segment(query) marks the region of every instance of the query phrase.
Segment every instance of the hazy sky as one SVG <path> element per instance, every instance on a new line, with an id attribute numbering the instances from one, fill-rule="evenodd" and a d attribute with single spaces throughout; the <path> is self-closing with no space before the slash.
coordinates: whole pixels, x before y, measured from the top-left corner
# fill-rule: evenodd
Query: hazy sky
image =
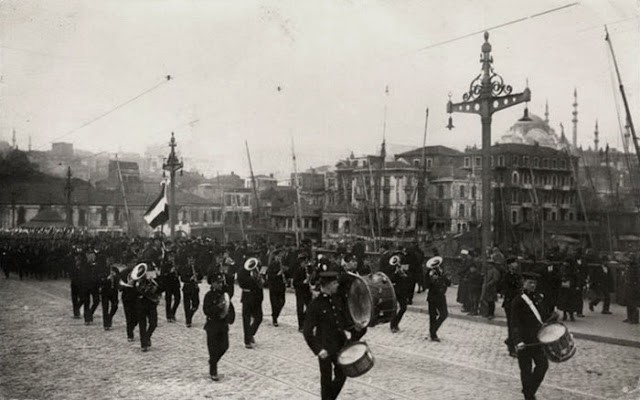
<path id="1" fill-rule="evenodd" d="M 141 1 L 5 0 L 0 3 L 0 138 L 9 140 L 15 127 L 21 148 L 26 148 L 30 134 L 35 149 L 49 149 L 52 141 L 71 141 L 78 149 L 143 152 L 148 145 L 165 145 L 174 130 L 183 155 L 210 158 L 215 171 L 247 173 L 244 139 L 251 148 L 254 169 L 261 173 L 275 172 L 280 175 L 292 169 L 290 139 L 294 138 L 300 169 L 334 162 L 353 151 L 357 154 L 376 152 L 382 139 L 384 109 L 387 104 L 386 142 L 421 146 L 426 106 L 430 109 L 427 144 L 440 144 L 460 149 L 480 141 L 480 122 L 477 116 L 454 113 L 454 131 L 445 130 L 447 93 L 457 102 L 480 70 L 479 58 L 482 33 L 425 50 L 429 46 L 574 2 L 545 0 L 337 1 Z M 616 108 L 619 97 L 612 84 L 612 69 L 602 25 L 608 23 L 636 123 L 640 127 L 640 3 L 636 0 L 589 0 L 555 12 L 491 30 L 495 70 L 519 93 L 528 79 L 532 93 L 530 111 L 542 116 L 548 98 L 552 125 L 558 132 L 561 121 L 570 138 L 574 86 L 579 90 L 579 144 L 592 145 L 595 120 L 599 120 L 602 141 L 621 148 Z M 494 114 L 493 135 L 494 142 L 522 115 L 522 105 Z M 90 124 L 95 117 L 114 111 Z"/>

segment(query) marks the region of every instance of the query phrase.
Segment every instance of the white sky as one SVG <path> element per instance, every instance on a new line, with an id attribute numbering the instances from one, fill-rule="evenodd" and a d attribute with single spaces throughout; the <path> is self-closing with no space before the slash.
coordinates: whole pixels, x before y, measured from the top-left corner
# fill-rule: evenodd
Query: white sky
<path id="1" fill-rule="evenodd" d="M 482 34 L 421 51 L 427 46 L 568 4 L 573 0 L 543 0 L 339 1 L 142 1 L 6 0 L 0 3 L 0 138 L 10 140 L 12 128 L 16 130 L 20 147 L 25 149 L 30 135 L 35 149 L 49 149 L 52 141 L 71 141 L 78 148 L 94 151 L 133 151 L 143 153 L 147 146 L 167 144 L 172 129 L 185 156 L 210 158 L 214 171 L 248 173 L 243 140 L 248 141 L 256 174 L 274 172 L 281 176 L 292 170 L 291 137 L 295 140 L 299 169 L 333 163 L 353 150 L 357 154 L 377 152 L 382 137 L 383 111 L 387 103 L 387 143 L 421 146 L 426 106 L 430 108 L 428 145 L 440 144 L 460 149 L 480 141 L 480 121 L 476 115 L 454 114 L 454 131 L 445 130 L 447 93 L 457 102 L 480 70 L 479 58 Z M 599 119 L 601 142 L 621 148 L 615 103 L 620 101 L 612 85 L 612 69 L 602 25 L 608 23 L 636 124 L 640 127 L 640 2 L 636 0 L 584 0 L 575 6 L 490 31 L 495 70 L 519 93 L 528 77 L 532 93 L 531 112 L 543 116 L 545 99 L 549 101 L 551 123 L 557 132 L 562 121 L 570 138 L 574 86 L 578 88 L 580 144 L 592 146 L 595 120 Z M 522 113 L 522 105 L 494 114 L 493 137 L 494 143 Z M 77 128 L 161 82 L 168 73 L 175 78 L 82 129 Z M 391 94 L 383 94 L 387 84 Z"/>

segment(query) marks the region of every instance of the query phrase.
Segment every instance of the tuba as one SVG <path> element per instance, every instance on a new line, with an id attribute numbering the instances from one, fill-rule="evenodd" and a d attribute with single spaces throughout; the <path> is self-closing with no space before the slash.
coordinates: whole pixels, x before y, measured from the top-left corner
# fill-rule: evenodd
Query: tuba
<path id="1" fill-rule="evenodd" d="M 261 268 L 261 264 L 259 259 L 255 257 L 252 257 L 247 259 L 244 263 L 243 268 L 250 273 L 251 277 L 258 282 L 259 286 L 261 286 L 264 284 L 265 274 L 265 269 Z"/>
<path id="2" fill-rule="evenodd" d="M 389 264 L 390 266 L 395 268 L 395 273 L 401 275 L 399 276 L 406 277 L 407 275 L 408 265 L 402 263 L 402 254 L 396 254 L 392 256 L 391 256 L 389 260 Z"/>
<path id="3" fill-rule="evenodd" d="M 161 295 L 158 284 L 155 280 L 156 271 L 149 271 L 146 264 L 142 263 L 135 266 L 130 275 L 131 276 L 130 281 L 132 281 L 134 286 L 140 294 L 149 300 L 157 304 L 159 303 Z"/>

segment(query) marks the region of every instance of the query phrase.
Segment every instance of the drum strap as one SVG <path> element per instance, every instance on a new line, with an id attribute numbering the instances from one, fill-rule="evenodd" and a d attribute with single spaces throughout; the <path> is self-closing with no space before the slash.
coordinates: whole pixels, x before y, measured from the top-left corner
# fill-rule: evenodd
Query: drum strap
<path id="1" fill-rule="evenodd" d="M 521 297 L 527 304 L 535 316 L 542 325 L 544 323 L 543 322 L 539 313 L 539 312 L 536 307 L 533 303 L 531 299 L 524 293 L 522 293 Z"/>

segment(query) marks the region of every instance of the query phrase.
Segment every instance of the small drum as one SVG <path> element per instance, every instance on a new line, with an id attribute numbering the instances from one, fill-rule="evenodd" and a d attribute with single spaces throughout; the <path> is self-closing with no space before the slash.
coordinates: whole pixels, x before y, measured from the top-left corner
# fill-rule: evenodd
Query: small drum
<path id="1" fill-rule="evenodd" d="M 374 358 L 368 346 L 365 342 L 356 342 L 349 344 L 342 349 L 338 355 L 338 362 L 344 374 L 348 377 L 357 377 L 362 375 L 369 371 L 374 365 Z"/>
<path id="2" fill-rule="evenodd" d="M 570 359 L 575 354 L 576 350 L 572 335 L 564 324 L 558 322 L 554 322 L 543 325 L 537 335 L 537 337 L 541 344 L 546 355 L 549 360 L 556 363 L 566 361 Z"/>
<path id="3" fill-rule="evenodd" d="M 354 275 L 354 279 L 350 286 L 348 296 L 348 309 L 355 326 L 359 328 L 372 327 L 379 323 L 385 323 L 391 321 L 396 314 L 397 304 L 396 295 L 391 281 L 382 271 L 364 276 L 358 276 Z"/>

